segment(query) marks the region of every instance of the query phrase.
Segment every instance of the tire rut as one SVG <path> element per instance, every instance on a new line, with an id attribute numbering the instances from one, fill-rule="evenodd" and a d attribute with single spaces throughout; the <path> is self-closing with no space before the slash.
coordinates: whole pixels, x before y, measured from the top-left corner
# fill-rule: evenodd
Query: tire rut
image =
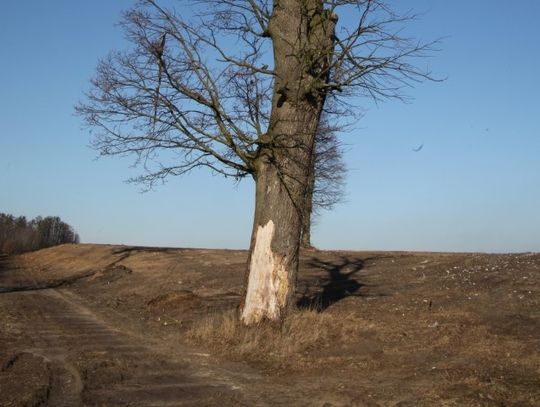
<path id="1" fill-rule="evenodd" d="M 18 292 L 9 295 L 23 297 L 22 301 L 31 311 L 23 329 L 26 335 L 32 338 L 32 347 L 24 350 L 42 358 L 47 361 L 52 375 L 48 400 L 48 405 L 61 406 L 164 406 L 213 405 L 238 404 L 238 394 L 228 385 L 210 378 L 208 373 L 179 358 L 156 353 L 140 338 L 132 337 L 109 325 L 77 300 L 75 294 L 64 290 L 51 289 L 37 292 Z"/>

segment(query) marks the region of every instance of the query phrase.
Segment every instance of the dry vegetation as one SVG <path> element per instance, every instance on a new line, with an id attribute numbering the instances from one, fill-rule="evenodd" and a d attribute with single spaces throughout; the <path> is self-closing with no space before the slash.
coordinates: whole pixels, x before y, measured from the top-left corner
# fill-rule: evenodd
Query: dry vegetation
<path id="1" fill-rule="evenodd" d="M 289 405 L 344 406 L 531 406 L 540 406 L 540 254 L 528 253 L 499 255 L 477 254 L 349 252 L 304 251 L 297 293 L 299 309 L 286 320 L 282 330 L 266 323 L 248 329 L 237 322 L 236 309 L 240 301 L 247 252 L 233 251 L 79 245 L 66 245 L 19 256 L 0 266 L 0 292 L 15 287 L 40 287 L 29 295 L 12 293 L 0 294 L 0 366 L 9 365 L 10 360 L 20 361 L 0 372 L 0 383 L 12 383 L 13 394 L 22 396 L 17 384 L 41 360 L 56 360 L 48 352 L 61 352 L 60 365 L 72 363 L 69 371 L 80 371 L 85 405 L 139 405 L 161 405 L 155 400 L 186 394 L 184 384 L 188 364 L 196 377 L 203 377 L 199 390 L 188 391 L 202 405 Z M 13 357 L 39 348 L 48 359 Z M 47 318 L 70 311 L 70 318 L 53 323 Z M 144 400 L 139 392 L 148 387 L 154 392 Z M 162 392 L 163 383 L 178 389 Z M 70 322 L 80 320 L 81 333 Z M 54 364 L 43 371 L 55 375 Z M 121 343 L 120 350 L 112 349 L 110 343 Z M 202 395 L 212 395 L 209 401 L 200 402 Z"/>
<path id="2" fill-rule="evenodd" d="M 342 343 L 351 342 L 356 335 L 362 330 L 362 321 L 355 317 L 352 313 L 338 316 L 327 313 L 321 313 L 315 309 L 304 309 L 295 312 L 287 318 L 281 328 L 269 323 L 262 323 L 252 327 L 247 327 L 239 322 L 237 313 L 233 311 L 211 315 L 196 324 L 187 331 L 186 336 L 192 345 L 199 345 L 225 356 L 255 364 L 262 361 L 269 367 L 274 367 L 294 369 L 313 367 L 320 362 L 313 356 L 334 343 Z"/>

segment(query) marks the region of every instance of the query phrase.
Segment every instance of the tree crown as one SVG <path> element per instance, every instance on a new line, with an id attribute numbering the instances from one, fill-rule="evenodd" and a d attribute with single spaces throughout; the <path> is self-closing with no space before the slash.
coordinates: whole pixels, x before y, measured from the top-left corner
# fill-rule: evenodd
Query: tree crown
<path id="1" fill-rule="evenodd" d="M 191 14 L 185 18 L 185 5 L 181 9 L 167 8 L 155 0 L 142 0 L 124 14 L 121 26 L 132 46 L 129 50 L 112 52 L 100 62 L 85 101 L 75 108 L 89 126 L 98 130 L 91 144 L 102 155 L 135 155 L 137 163 L 145 169 L 145 173 L 132 180 L 150 186 L 171 176 L 183 174 L 197 167 L 207 167 L 218 173 L 239 179 L 256 171 L 255 163 L 262 148 L 275 142 L 268 129 L 273 103 L 286 95 L 286 85 L 276 86 L 281 79 L 276 71 L 272 46 L 278 40 L 272 26 L 272 19 L 285 0 L 193 0 L 189 2 Z M 430 72 L 415 65 L 415 61 L 429 53 L 434 43 L 419 43 L 400 34 L 404 24 L 413 19 L 413 15 L 398 15 L 382 0 L 300 0 L 302 30 L 315 33 L 326 30 L 324 24 L 335 26 L 331 55 L 319 51 L 317 38 L 293 45 L 305 71 L 298 74 L 312 79 L 306 91 L 342 100 L 354 95 L 368 96 L 375 99 L 402 98 L 403 88 L 423 79 L 431 79 Z"/>

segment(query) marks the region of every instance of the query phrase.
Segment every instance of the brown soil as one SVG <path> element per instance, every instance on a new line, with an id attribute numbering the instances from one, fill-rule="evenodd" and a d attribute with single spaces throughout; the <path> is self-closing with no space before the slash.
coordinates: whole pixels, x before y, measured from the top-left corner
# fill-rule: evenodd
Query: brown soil
<path id="1" fill-rule="evenodd" d="M 236 323 L 235 310 L 241 298 L 246 251 L 153 248 L 95 245 L 67 245 L 0 260 L 0 406 L 223 406 L 540 406 L 540 254 L 474 254 L 304 251 L 297 293 L 299 310 L 286 320 L 282 330 L 266 325 L 248 329 Z"/>

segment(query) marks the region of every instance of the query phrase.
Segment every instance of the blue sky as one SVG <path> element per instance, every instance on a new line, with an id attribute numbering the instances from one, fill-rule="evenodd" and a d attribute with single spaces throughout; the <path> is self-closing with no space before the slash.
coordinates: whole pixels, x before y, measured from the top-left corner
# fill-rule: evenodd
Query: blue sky
<path id="1" fill-rule="evenodd" d="M 426 13 L 407 31 L 424 40 L 445 37 L 436 56 L 426 61 L 437 76 L 448 78 L 442 83 L 422 83 L 407 93 L 413 99 L 408 105 L 395 101 L 375 105 L 369 100 L 356 101 L 366 112 L 351 132 L 341 135 L 348 147 L 345 159 L 349 168 L 346 202 L 319 217 L 312 240 L 318 248 L 353 249 L 462 251 L 540 251 L 540 104 L 537 99 L 540 92 L 540 24 L 540 1 L 526 0 L 516 2 L 479 0 L 471 1 L 413 0 L 399 5 Z M 253 185 L 249 179 L 238 185 L 202 170 L 173 180 L 151 192 L 140 194 L 139 187 L 123 181 L 140 172 L 130 167 L 132 160 L 117 158 L 95 159 L 97 153 L 89 148 L 89 135 L 73 108 L 89 87 L 98 59 L 114 48 L 126 47 L 120 30 L 116 25 L 122 11 L 134 3 L 127 0 L 95 0 L 91 2 L 21 0 L 3 3 L 0 22 L 0 211 L 30 217 L 55 214 L 75 227 L 84 242 L 136 244 L 162 246 L 247 248 L 253 213 Z M 425 145 L 419 153 L 411 150 L 420 144 Z"/>

